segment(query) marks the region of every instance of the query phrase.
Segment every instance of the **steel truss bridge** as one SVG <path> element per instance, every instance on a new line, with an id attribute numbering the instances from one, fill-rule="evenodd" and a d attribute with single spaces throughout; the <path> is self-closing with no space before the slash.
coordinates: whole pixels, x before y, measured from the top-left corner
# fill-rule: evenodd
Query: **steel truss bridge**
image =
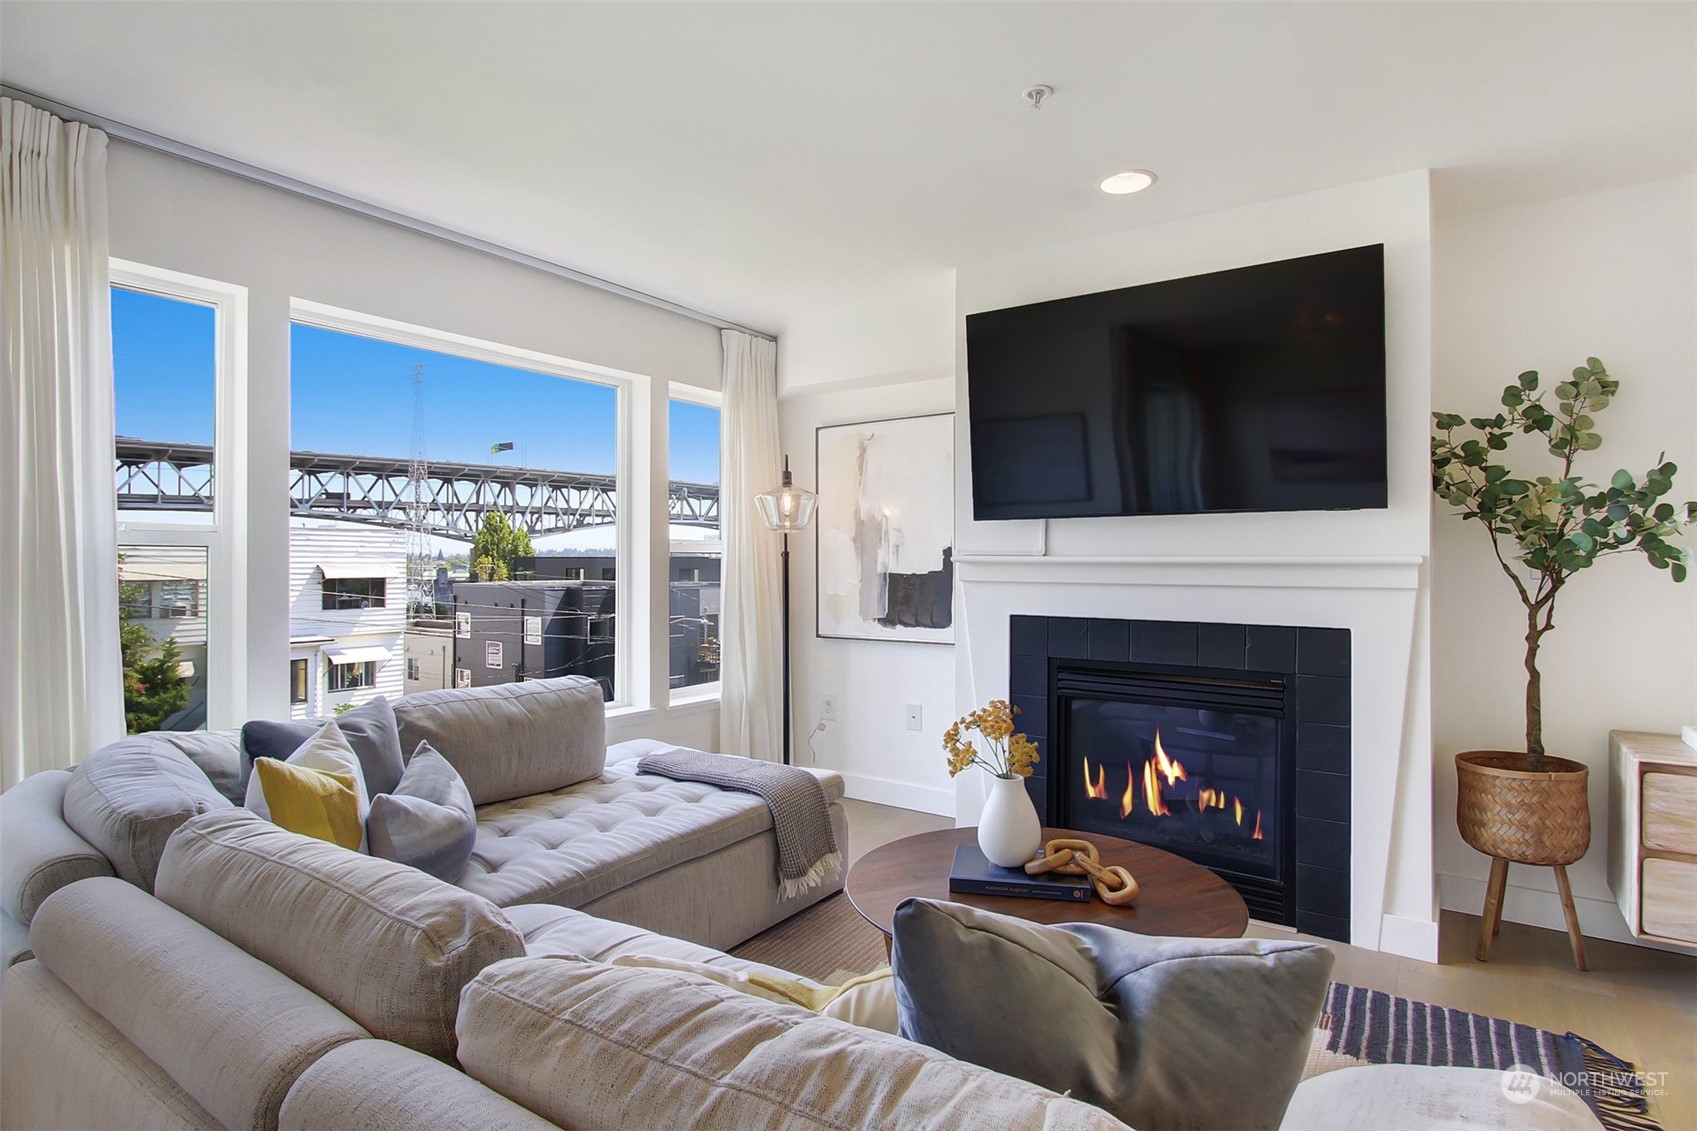
<path id="1" fill-rule="evenodd" d="M 430 460 L 425 484 L 422 529 L 432 535 L 472 542 L 486 514 L 499 511 L 533 538 L 616 522 L 616 479 L 612 476 Z M 409 529 L 412 510 L 409 460 L 296 451 L 290 453 L 291 513 L 296 516 L 350 521 L 401 529 Z M 120 437 L 116 443 L 116 482 L 119 508 L 190 512 L 212 512 L 213 448 L 208 445 L 162 443 Z M 714 484 L 670 483 L 667 509 L 671 524 L 718 527 L 719 488 Z"/>

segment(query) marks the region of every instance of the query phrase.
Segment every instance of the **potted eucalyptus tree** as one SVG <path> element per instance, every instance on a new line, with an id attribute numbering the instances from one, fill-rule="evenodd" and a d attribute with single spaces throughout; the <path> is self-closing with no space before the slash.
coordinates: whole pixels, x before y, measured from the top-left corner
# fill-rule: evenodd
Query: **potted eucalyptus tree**
<path id="1" fill-rule="evenodd" d="M 1539 649 L 1554 626 L 1558 597 L 1574 575 L 1607 555 L 1636 551 L 1679 583 L 1690 567 L 1690 550 L 1673 542 L 1681 527 L 1697 521 L 1697 501 L 1678 505 L 1662 500 L 1672 489 L 1676 466 L 1663 458 L 1641 477 L 1619 469 L 1604 486 L 1587 481 L 1573 470 L 1577 455 L 1601 447 L 1593 416 L 1606 408 L 1620 387 L 1597 358 L 1591 358 L 1553 389 L 1555 408 L 1546 407 L 1536 371 L 1525 372 L 1501 394 L 1501 410 L 1493 416 L 1468 419 L 1449 413 L 1433 413 L 1432 470 L 1436 495 L 1487 530 L 1492 549 L 1525 612 L 1525 751 L 1468 751 L 1457 755 L 1459 831 L 1469 845 L 1493 858 L 1478 957 L 1485 959 L 1496 926 L 1509 862 L 1554 866 L 1578 965 L 1585 964 L 1564 866 L 1583 857 L 1591 839 L 1585 764 L 1545 752 Z M 1518 477 L 1499 461 L 1516 434 L 1538 434 L 1559 466 L 1555 475 Z"/>

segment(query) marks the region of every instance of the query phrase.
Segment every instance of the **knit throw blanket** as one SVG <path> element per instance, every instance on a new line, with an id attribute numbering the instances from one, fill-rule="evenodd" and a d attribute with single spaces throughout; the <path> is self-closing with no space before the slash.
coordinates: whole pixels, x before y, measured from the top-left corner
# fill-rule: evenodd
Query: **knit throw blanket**
<path id="1" fill-rule="evenodd" d="M 804 769 L 742 757 L 675 747 L 643 756 L 637 765 L 637 772 L 710 785 L 729 790 L 753 794 L 761 798 L 770 809 L 778 850 L 778 866 L 781 895 L 789 899 L 817 887 L 836 874 L 843 861 L 835 840 L 824 790 L 818 779 Z"/>

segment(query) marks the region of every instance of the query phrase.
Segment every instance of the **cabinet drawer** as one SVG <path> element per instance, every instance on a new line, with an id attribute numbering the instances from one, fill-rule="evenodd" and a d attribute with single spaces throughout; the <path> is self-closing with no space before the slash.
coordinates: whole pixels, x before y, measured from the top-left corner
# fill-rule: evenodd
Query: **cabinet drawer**
<path id="1" fill-rule="evenodd" d="M 1649 857 L 1642 864 L 1641 910 L 1641 929 L 1646 934 L 1688 942 L 1697 943 L 1697 864 Z"/>
<path id="2" fill-rule="evenodd" d="M 1697 855 L 1697 775 L 1667 773 L 1648 771 L 1643 776 L 1642 838 L 1645 848 Z"/>

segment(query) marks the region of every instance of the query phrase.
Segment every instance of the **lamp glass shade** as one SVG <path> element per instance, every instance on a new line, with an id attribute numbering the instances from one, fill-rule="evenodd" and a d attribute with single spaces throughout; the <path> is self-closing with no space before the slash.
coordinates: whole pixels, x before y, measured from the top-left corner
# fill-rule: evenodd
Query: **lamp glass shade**
<path id="1" fill-rule="evenodd" d="M 778 489 L 756 496 L 756 503 L 763 520 L 770 529 L 786 532 L 798 530 L 808 526 L 812 519 L 818 498 L 814 493 L 787 482 Z"/>
<path id="2" fill-rule="evenodd" d="M 788 533 L 804 528 L 811 522 L 818 497 L 812 492 L 794 486 L 786 455 L 783 468 L 782 483 L 778 489 L 756 495 L 756 503 L 764 523 L 772 530 Z"/>

